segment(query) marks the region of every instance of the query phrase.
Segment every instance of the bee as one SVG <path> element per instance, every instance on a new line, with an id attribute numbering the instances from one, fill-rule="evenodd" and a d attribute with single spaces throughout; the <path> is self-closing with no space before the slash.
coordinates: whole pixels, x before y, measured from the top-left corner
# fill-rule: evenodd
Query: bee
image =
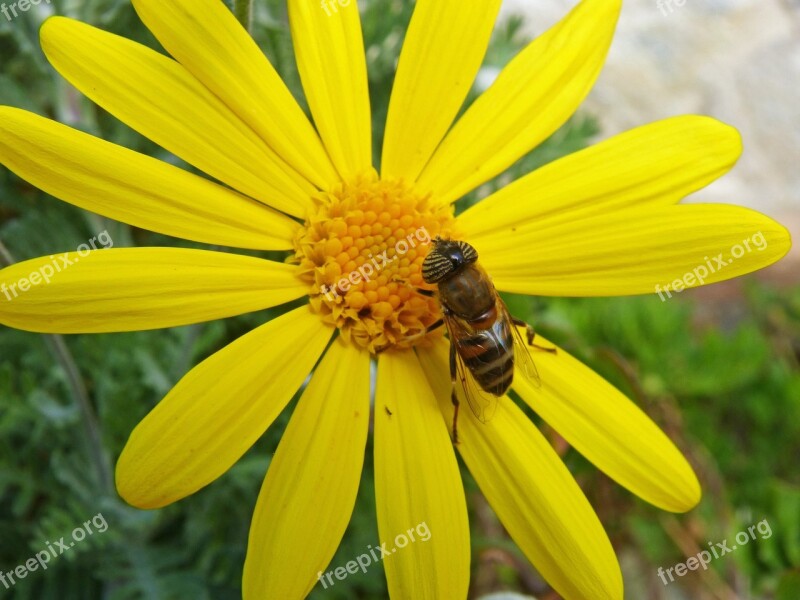
<path id="1" fill-rule="evenodd" d="M 436 293 L 442 312 L 442 319 L 427 329 L 432 330 L 444 324 L 448 331 L 450 342 L 449 364 L 452 387 L 451 398 L 455 408 L 452 429 L 453 442 L 458 444 L 457 425 L 459 402 L 455 387 L 458 381 L 471 410 L 478 420 L 485 423 L 493 416 L 499 398 L 505 394 L 513 380 L 515 363 L 537 387 L 541 385 L 538 372 L 528 350 L 528 345 L 550 352 L 555 352 L 555 348 L 543 348 L 532 343 L 536 334 L 530 325 L 511 316 L 506 305 L 497 292 L 489 276 L 478 263 L 478 254 L 474 247 L 464 241 L 448 240 L 437 237 L 422 265 L 422 275 L 424 282 L 438 286 Z M 516 327 L 526 327 L 527 345 Z"/>

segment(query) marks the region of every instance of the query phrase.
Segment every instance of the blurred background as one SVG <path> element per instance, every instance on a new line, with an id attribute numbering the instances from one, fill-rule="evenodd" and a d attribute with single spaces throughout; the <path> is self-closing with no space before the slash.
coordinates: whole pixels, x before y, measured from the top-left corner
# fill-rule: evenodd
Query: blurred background
<path id="1" fill-rule="evenodd" d="M 596 508 L 618 554 L 626 581 L 626 599 L 800 599 L 800 253 L 797 247 L 783 262 L 755 275 L 680 294 L 664 304 L 657 296 L 604 299 L 507 298 L 512 312 L 586 362 L 629 395 L 668 433 L 694 464 L 705 492 L 701 506 L 683 516 L 653 509 L 607 479 L 543 424 L 544 430 Z M 0 571 L 7 572 L 100 513 L 107 524 L 48 565 L 7 588 L 0 584 L 0 597 L 20 599 L 238 599 L 251 512 L 262 480 L 295 401 L 249 453 L 215 483 L 177 504 L 158 511 L 139 511 L 123 504 L 113 490 L 113 466 L 131 430 L 189 368 L 234 339 L 286 309 L 282 307 L 227 320 L 159 331 L 83 336 L 43 336 L 0 327 Z M 745 155 L 733 172 L 688 200 L 749 205 L 785 223 L 800 240 L 800 4 L 795 0 L 673 0 L 670 8 L 651 0 L 627 0 L 605 72 L 582 109 L 561 130 L 492 183 L 461 200 L 459 210 L 531 169 L 631 127 L 680 113 L 709 114 L 735 125 L 744 135 Z M 51 0 L 10 19 L 0 15 L 0 103 L 25 108 L 174 164 L 183 163 L 121 124 L 76 92 L 49 66 L 39 48 L 37 30 L 48 14 L 66 14 L 160 49 L 125 0 Z M 105 229 L 116 247 L 158 245 L 194 247 L 189 243 L 112 222 L 55 200 L 0 167 L 0 262 L 16 261 L 70 250 Z M 514 545 L 464 469 L 472 528 L 471 598 L 557 597 Z M 393 71 L 413 5 L 410 0 L 360 1 L 366 41 L 376 149 L 380 146 Z M 471 101 L 521 47 L 564 15 L 575 0 L 506 0 Z M 303 103 L 282 0 L 256 0 L 253 35 Z M 347 534 L 331 565 L 342 565 L 378 542 L 370 442 L 358 500 Z M 383 569 L 376 565 L 325 590 L 317 585 L 311 599 L 386 599 Z M 666 585 L 657 573 L 765 521 L 746 545 Z"/>

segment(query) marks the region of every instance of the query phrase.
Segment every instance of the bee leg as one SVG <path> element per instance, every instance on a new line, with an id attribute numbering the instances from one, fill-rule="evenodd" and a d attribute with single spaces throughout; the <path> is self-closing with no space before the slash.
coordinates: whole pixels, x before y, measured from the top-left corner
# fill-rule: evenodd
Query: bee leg
<path id="1" fill-rule="evenodd" d="M 455 445 L 459 444 L 457 430 L 457 425 L 458 413 L 460 404 L 456 396 L 455 390 L 454 388 L 451 394 L 451 399 L 454 405 L 454 413 L 452 431 L 452 436 L 453 444 Z"/>
<path id="2" fill-rule="evenodd" d="M 444 325 L 444 320 L 442 319 L 437 320 L 437 321 L 426 328 L 426 334 L 431 332 L 435 330 Z"/>
<path id="3" fill-rule="evenodd" d="M 557 348 L 553 347 L 546 347 L 538 345 L 533 343 L 536 334 L 534 328 L 529 324 L 523 320 L 512 317 L 512 322 L 517 326 L 525 327 L 526 331 L 527 341 L 529 346 L 536 348 L 540 350 L 552 353 L 557 353 Z"/>
<path id="4" fill-rule="evenodd" d="M 412 286 L 408 280 L 402 277 L 396 275 L 392 277 L 391 281 L 405 285 L 413 288 L 413 290 L 423 296 L 430 297 L 435 297 L 435 291 L 426 289 Z"/>
<path id="5" fill-rule="evenodd" d="M 416 340 L 424 337 L 424 336 L 441 327 L 445 323 L 441 318 L 426 328 L 425 331 L 420 332 L 411 336 L 406 337 L 404 341 L 407 342 L 412 342 Z M 376 354 L 382 352 L 391 346 L 388 345 L 376 350 Z"/>
<path id="6" fill-rule="evenodd" d="M 459 406 L 459 402 L 456 393 L 456 378 L 457 374 L 456 367 L 456 353 L 455 346 L 451 343 L 449 359 L 451 382 L 451 400 L 454 406 L 454 412 L 452 430 L 452 436 L 453 444 L 458 444 L 457 426 L 457 422 Z"/>

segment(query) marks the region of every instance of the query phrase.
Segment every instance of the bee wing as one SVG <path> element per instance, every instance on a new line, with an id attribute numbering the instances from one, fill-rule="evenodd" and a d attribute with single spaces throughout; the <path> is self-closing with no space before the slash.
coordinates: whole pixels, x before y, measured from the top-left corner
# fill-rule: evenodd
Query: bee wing
<path id="1" fill-rule="evenodd" d="M 541 380 L 539 374 L 529 350 L 529 346 L 523 337 L 508 310 L 504 302 L 498 297 L 498 307 L 502 312 L 509 326 L 512 330 L 514 339 L 514 353 L 515 367 L 525 375 L 530 382 L 537 388 L 541 386 Z"/>
<path id="2" fill-rule="evenodd" d="M 465 347 L 460 340 L 471 338 L 473 333 L 463 325 L 458 318 L 445 314 L 444 320 L 447 327 L 455 363 L 455 381 L 463 392 L 463 396 L 476 418 L 483 423 L 488 422 L 494 415 L 499 397 L 483 390 L 474 378 L 464 363 L 460 349 Z M 477 347 L 472 347 L 473 352 Z"/>

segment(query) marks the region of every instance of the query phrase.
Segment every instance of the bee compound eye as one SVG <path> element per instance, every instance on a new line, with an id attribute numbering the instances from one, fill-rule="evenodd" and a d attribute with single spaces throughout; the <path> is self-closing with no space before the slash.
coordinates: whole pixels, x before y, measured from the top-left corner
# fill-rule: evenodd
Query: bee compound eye
<path id="1" fill-rule="evenodd" d="M 423 264 L 422 271 L 423 280 L 427 283 L 438 283 L 453 271 L 455 267 L 452 262 L 452 257 L 444 254 L 438 251 L 434 251 L 428 254 Z"/>

